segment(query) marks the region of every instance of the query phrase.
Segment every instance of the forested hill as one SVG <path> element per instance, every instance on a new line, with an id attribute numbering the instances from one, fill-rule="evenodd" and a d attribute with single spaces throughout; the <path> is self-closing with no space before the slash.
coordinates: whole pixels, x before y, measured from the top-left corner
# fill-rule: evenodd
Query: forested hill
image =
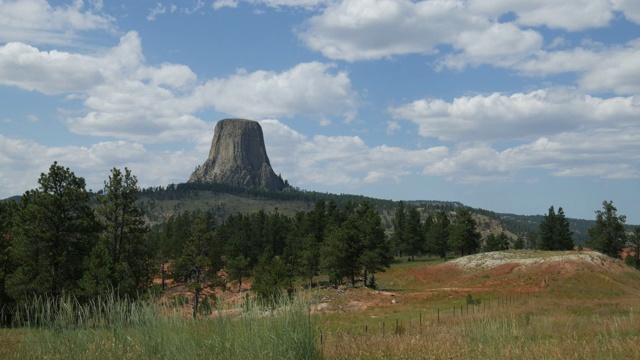
<path id="1" fill-rule="evenodd" d="M 276 210 L 286 215 L 292 216 L 299 211 L 310 211 L 318 200 L 333 200 L 341 209 L 349 202 L 359 203 L 364 200 L 371 202 L 382 215 L 383 223 L 387 229 L 392 229 L 392 220 L 398 201 L 349 194 L 335 194 L 304 190 L 297 188 L 290 188 L 285 191 L 276 192 L 259 189 L 249 189 L 221 184 L 180 183 L 182 184 L 171 184 L 165 187 L 151 187 L 140 190 L 138 204 L 143 210 L 150 225 L 157 225 L 163 223 L 172 216 L 184 212 L 210 211 L 220 218 L 239 213 L 247 214 L 261 210 L 269 212 Z M 488 231 L 495 232 L 505 231 L 521 237 L 538 230 L 540 222 L 544 219 L 544 215 L 520 215 L 505 213 L 499 213 L 479 208 L 468 208 L 485 222 Z M 404 201 L 407 206 L 417 206 L 425 217 L 440 210 L 450 212 L 467 207 L 461 202 L 425 200 Z M 588 237 L 588 229 L 594 226 L 594 220 L 568 218 L 575 243 L 584 245 Z M 624 225 L 628 231 L 632 231 L 635 225 Z M 5 200 L 19 200 L 21 196 L 15 196 Z"/>
<path id="2" fill-rule="evenodd" d="M 392 228 L 392 218 L 398 202 L 393 200 L 372 198 L 360 195 L 324 193 L 293 188 L 279 192 L 267 191 L 259 189 L 249 189 L 220 184 L 182 183 L 184 184 L 171 184 L 165 187 L 142 188 L 139 194 L 139 204 L 147 215 L 150 224 L 160 224 L 173 215 L 186 211 L 210 211 L 220 218 L 225 218 L 230 215 L 240 213 L 246 214 L 262 210 L 269 212 L 276 210 L 286 215 L 293 216 L 296 212 L 312 210 L 317 200 L 333 200 L 341 209 L 349 202 L 360 202 L 364 200 L 371 202 L 382 215 L 384 225 L 388 228 Z M 470 208 L 476 215 L 485 219 L 485 223 L 491 223 L 492 232 L 506 231 L 519 236 L 524 236 L 533 231 L 537 231 L 544 215 L 520 215 L 495 212 L 478 208 Z M 415 206 L 421 209 L 424 216 L 440 210 L 451 212 L 467 206 L 459 202 L 424 200 L 405 201 L 406 206 Z M 575 243 L 584 245 L 588 237 L 588 229 L 594 226 L 595 220 L 574 219 L 568 218 Z M 632 230 L 632 225 L 627 225 L 627 230 Z"/>

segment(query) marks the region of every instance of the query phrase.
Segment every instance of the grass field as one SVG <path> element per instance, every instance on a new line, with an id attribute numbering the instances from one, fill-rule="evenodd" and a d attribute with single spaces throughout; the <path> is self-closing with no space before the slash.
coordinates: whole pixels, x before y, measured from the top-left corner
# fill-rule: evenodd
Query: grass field
<path id="1" fill-rule="evenodd" d="M 638 320 L 640 305 L 640 272 L 612 259 L 596 257 L 577 258 L 572 253 L 516 252 L 508 255 L 517 259 L 497 261 L 505 254 L 480 262 L 495 261 L 494 265 L 459 267 L 458 262 L 427 258 L 411 262 L 400 260 L 384 273 L 377 274 L 378 290 L 347 286 L 336 289 L 329 287 L 301 290 L 293 301 L 284 299 L 275 312 L 266 310 L 253 303 L 224 309 L 207 318 L 194 321 L 187 316 L 188 310 L 163 308 L 153 304 L 137 307 L 122 307 L 113 301 L 104 303 L 102 310 L 89 309 L 83 313 L 81 322 L 69 320 L 70 309 L 79 309 L 69 301 L 56 305 L 67 318 L 44 317 L 51 321 L 40 326 L 0 330 L 0 359 L 81 359 L 126 358 L 151 359 L 391 359 L 617 359 L 640 358 L 640 324 Z M 111 314 L 111 321 L 105 322 L 104 317 L 90 318 L 95 313 Z M 480 303 L 467 306 L 469 296 Z M 46 307 L 41 304 L 39 313 L 47 313 Z"/>

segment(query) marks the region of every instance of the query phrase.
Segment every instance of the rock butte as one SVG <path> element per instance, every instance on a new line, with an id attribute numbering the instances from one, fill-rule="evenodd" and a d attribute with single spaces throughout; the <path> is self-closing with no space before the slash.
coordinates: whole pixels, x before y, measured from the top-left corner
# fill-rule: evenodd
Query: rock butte
<path id="1" fill-rule="evenodd" d="M 288 186 L 272 169 L 266 150 L 262 129 L 258 122 L 244 119 L 226 119 L 218 121 L 216 125 L 208 158 L 203 165 L 197 167 L 190 177 L 189 183 L 219 183 L 248 188 L 261 188 L 273 191 L 282 190 Z"/>

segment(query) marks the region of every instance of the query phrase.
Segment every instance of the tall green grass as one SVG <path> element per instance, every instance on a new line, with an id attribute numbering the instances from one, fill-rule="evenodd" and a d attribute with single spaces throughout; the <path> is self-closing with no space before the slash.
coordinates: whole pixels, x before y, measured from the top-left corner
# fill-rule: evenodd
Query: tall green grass
<path id="1" fill-rule="evenodd" d="M 7 359 L 239 359 L 319 359 L 317 332 L 309 316 L 309 300 L 301 297 L 282 297 L 274 307 L 265 308 L 250 300 L 236 307 L 221 310 L 209 317 L 193 320 L 189 313 L 178 309 L 162 307 L 153 303 L 122 301 L 114 297 L 109 297 L 82 305 L 70 296 L 54 300 L 37 299 L 29 306 L 22 306 L 16 313 L 20 328 L 15 329 L 13 338 L 20 339 L 10 347 L 0 349 L 0 358 Z"/>

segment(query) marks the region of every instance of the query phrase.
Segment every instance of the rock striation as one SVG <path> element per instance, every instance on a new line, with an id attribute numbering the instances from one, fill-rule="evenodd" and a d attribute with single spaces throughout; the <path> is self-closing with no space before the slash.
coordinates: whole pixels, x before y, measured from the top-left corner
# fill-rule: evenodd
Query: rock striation
<path id="1" fill-rule="evenodd" d="M 219 121 L 216 125 L 208 158 L 203 165 L 197 167 L 190 177 L 189 182 L 210 183 L 219 183 L 248 188 L 262 188 L 273 191 L 282 190 L 288 186 L 272 169 L 266 150 L 262 129 L 258 122 L 244 119 L 225 119 Z"/>

